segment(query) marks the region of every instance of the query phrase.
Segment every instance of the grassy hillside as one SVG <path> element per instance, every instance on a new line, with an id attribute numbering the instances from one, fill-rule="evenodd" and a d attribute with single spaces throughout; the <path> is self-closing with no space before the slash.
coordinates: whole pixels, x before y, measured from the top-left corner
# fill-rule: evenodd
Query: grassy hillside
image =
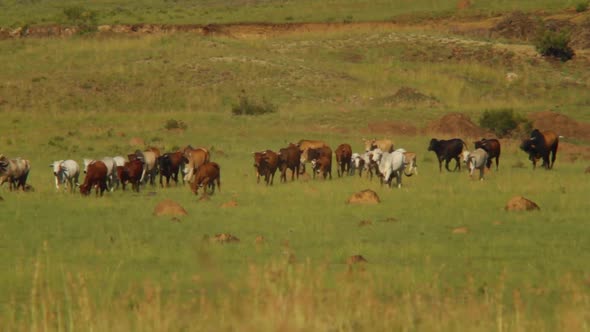
<path id="1" fill-rule="evenodd" d="M 554 171 L 532 170 L 516 140 L 504 141 L 500 172 L 491 171 L 484 182 L 471 180 L 466 173 L 439 173 L 434 153 L 425 151 L 433 132 L 411 136 L 369 131 L 369 124 L 391 121 L 422 127 L 452 110 L 466 113 L 475 121 L 485 109 L 511 108 L 520 114 L 552 109 L 580 121 L 590 122 L 588 87 L 590 75 L 585 57 L 561 64 L 538 58 L 530 46 L 466 39 L 418 30 L 390 30 L 377 26 L 359 30 L 301 31 L 265 38 L 207 37 L 189 34 L 86 38 L 5 40 L 0 42 L 0 154 L 30 158 L 33 167 L 29 181 L 36 191 L 18 194 L 0 187 L 0 325 L 9 330 L 246 330 L 462 330 L 477 331 L 558 330 L 585 331 L 589 322 L 588 219 L 586 160 L 566 158 L 560 151 Z M 125 155 L 140 147 L 129 143 L 136 136 L 167 151 L 188 144 L 208 147 L 222 169 L 222 189 L 205 202 L 192 195 L 187 187 L 143 188 L 140 194 L 116 191 L 100 199 L 56 192 L 48 164 L 56 159 Z M 348 177 L 326 181 L 305 179 L 269 187 L 256 184 L 251 152 L 269 148 L 276 150 L 301 138 L 325 139 L 333 148 L 346 141 L 358 152 L 366 135 L 391 137 L 397 146 L 418 153 L 419 175 L 404 179 L 403 189 L 389 189 L 365 178 Z M 233 116 L 230 111 L 241 95 L 256 101 L 265 99 L 278 107 L 279 112 L 255 117 Z M 152 216 L 154 206 L 167 197 L 185 206 L 189 216 L 178 218 Z M 541 211 L 511 214 L 502 209 L 509 198 L 520 194 L 539 203 Z M 368 188 L 375 190 L 383 202 L 374 206 L 354 206 L 343 203 L 352 193 Z M 219 233 L 232 233 L 241 242 L 222 245 L 205 239 Z M 359 253 L 369 261 L 362 266 L 347 266 L 346 259 Z M 186 123 L 186 130 L 169 130 L 164 127 L 171 118 Z M 564 141 L 586 146 L 587 142 L 565 137 Z M 417 94 L 398 94 L 404 88 L 412 88 Z M 507 81 L 507 73 L 515 73 L 517 78 Z M 221 207 L 235 201 L 236 207 Z"/>

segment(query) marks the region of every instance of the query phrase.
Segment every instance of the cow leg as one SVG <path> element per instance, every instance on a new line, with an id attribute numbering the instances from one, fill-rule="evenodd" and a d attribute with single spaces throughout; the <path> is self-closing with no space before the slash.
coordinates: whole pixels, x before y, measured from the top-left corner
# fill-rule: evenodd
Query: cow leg
<path id="1" fill-rule="evenodd" d="M 218 192 L 221 192 L 221 190 L 220 177 L 219 175 L 216 179 L 218 190 Z M 274 177 L 274 172 L 273 175 Z"/>
<path id="2" fill-rule="evenodd" d="M 550 169 L 552 169 L 555 161 L 556 160 L 556 156 L 558 145 L 557 141 L 551 151 L 551 162 Z"/>
<path id="3" fill-rule="evenodd" d="M 438 158 L 439 162 L 439 173 L 442 172 L 442 166 L 443 158 Z M 448 162 L 447 163 L 448 165 Z"/>
<path id="4" fill-rule="evenodd" d="M 159 181 L 161 188 L 165 187 L 163 185 L 163 176 L 161 171 L 159 177 Z"/>

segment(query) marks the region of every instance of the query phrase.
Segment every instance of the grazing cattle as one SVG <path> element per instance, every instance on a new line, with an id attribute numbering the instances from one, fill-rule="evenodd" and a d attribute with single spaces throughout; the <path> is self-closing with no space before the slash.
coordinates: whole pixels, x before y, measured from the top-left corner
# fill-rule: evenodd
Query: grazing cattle
<path id="1" fill-rule="evenodd" d="M 102 196 L 104 191 L 107 190 L 107 179 L 108 171 L 107 167 L 103 161 L 95 161 L 97 160 L 89 162 L 86 166 L 86 175 L 83 183 L 80 187 L 80 193 L 83 195 L 89 195 L 92 189 L 92 188 L 96 188 L 96 195 L 98 195 L 100 189 L 100 196 Z"/>
<path id="2" fill-rule="evenodd" d="M 113 190 L 114 189 L 118 189 L 120 184 L 119 178 L 118 178 L 116 169 L 120 166 L 124 166 L 126 162 L 125 158 L 121 156 L 115 156 L 114 158 L 113 156 L 114 165 L 115 169 L 113 179 L 115 183 Z"/>
<path id="3" fill-rule="evenodd" d="M 79 180 L 80 168 L 77 162 L 73 160 L 60 160 L 54 162 L 48 166 L 53 169 L 53 173 L 55 178 L 55 184 L 58 191 L 60 188 L 60 184 L 63 184 L 67 190 L 68 183 L 70 188 L 70 192 L 74 192 L 74 188 L 79 185 Z"/>
<path id="4" fill-rule="evenodd" d="M 413 175 L 414 174 L 418 174 L 417 157 L 416 153 L 412 152 L 405 152 L 404 154 L 404 158 L 407 165 L 404 170 L 404 174 L 409 177 Z"/>
<path id="5" fill-rule="evenodd" d="M 331 175 L 332 165 L 332 158 L 324 155 L 322 155 L 317 158 L 318 159 L 314 159 L 311 161 L 313 172 L 319 174 L 323 175 L 323 179 L 325 180 L 328 175 L 331 180 L 332 178 L 332 173 Z"/>
<path id="6" fill-rule="evenodd" d="M 359 177 L 362 176 L 362 171 L 365 165 L 365 161 L 359 153 L 353 153 L 351 156 L 351 161 L 349 169 L 350 169 L 350 174 L 353 175 L 358 170 Z"/>
<path id="7" fill-rule="evenodd" d="M 17 191 L 20 186 L 23 191 L 25 191 L 26 182 L 31 168 L 30 163 L 28 160 L 20 158 L 10 159 L 0 154 L 0 186 L 4 184 L 5 182 L 9 182 L 9 191 L 16 189 Z"/>
<path id="8" fill-rule="evenodd" d="M 132 190 L 139 192 L 139 189 L 141 181 L 141 177 L 144 169 L 142 161 L 138 159 L 134 159 L 128 162 L 125 162 L 123 166 L 117 166 L 116 171 L 118 178 L 122 186 L 122 190 L 125 191 L 126 183 L 129 182 L 132 184 Z"/>
<path id="9" fill-rule="evenodd" d="M 297 146 L 291 143 L 288 147 L 280 149 L 278 155 L 278 166 L 281 172 L 281 176 L 280 178 L 281 182 L 286 182 L 286 172 L 289 168 L 292 172 L 292 181 L 294 181 L 295 175 L 299 178 L 299 174 L 301 162 L 301 152 Z"/>
<path id="10" fill-rule="evenodd" d="M 155 178 L 158 172 L 158 168 L 157 159 L 159 155 L 159 150 L 155 151 L 153 149 L 144 151 L 137 150 L 135 151 L 136 159 L 143 161 L 143 169 L 142 176 L 140 182 L 145 184 L 149 181 L 152 186 L 155 186 Z"/>
<path id="11" fill-rule="evenodd" d="M 175 182 L 178 186 L 178 174 L 182 166 L 184 158 L 183 157 L 183 153 L 179 151 L 173 152 L 166 153 L 158 158 L 160 177 L 159 181 L 162 188 L 163 184 L 162 178 L 165 177 L 166 179 L 166 186 L 169 186 L 169 182 L 171 177 Z"/>
<path id="12" fill-rule="evenodd" d="M 399 189 L 402 185 L 402 178 L 404 171 L 405 167 L 407 163 L 405 159 L 405 155 L 403 155 L 407 152 L 403 149 L 398 149 L 392 152 L 383 152 L 379 149 L 374 149 L 373 159 L 378 165 L 379 174 L 381 178 L 381 183 L 386 182 L 391 188 L 393 178 L 396 177 L 396 184 Z"/>
<path id="13" fill-rule="evenodd" d="M 306 148 L 301 154 L 301 164 L 305 165 L 303 164 L 306 162 L 310 162 L 315 159 L 318 159 L 323 156 L 328 158 L 332 161 L 332 149 L 328 146 L 322 146 L 324 147 L 316 148 Z M 312 172 L 315 179 L 315 176 L 316 172 Z"/>
<path id="14" fill-rule="evenodd" d="M 388 139 L 382 139 L 378 140 L 374 138 L 372 139 L 363 139 L 365 147 L 366 152 L 374 150 L 378 148 L 379 149 L 384 152 L 391 152 L 394 150 L 394 146 L 392 141 Z"/>
<path id="15" fill-rule="evenodd" d="M 104 158 L 100 160 L 106 165 L 107 169 L 107 188 L 111 191 L 115 190 L 113 184 L 117 182 L 116 169 L 116 164 L 114 158 L 108 157 L 104 157 Z M 92 159 L 85 158 L 84 160 L 83 158 L 84 168 L 84 173 L 87 173 L 87 169 L 89 164 L 95 161 L 96 160 Z"/>
<path id="16" fill-rule="evenodd" d="M 491 167 L 492 161 L 495 157 L 496 170 L 500 169 L 499 168 L 499 160 L 501 152 L 501 147 L 500 142 L 496 139 L 489 139 L 483 138 L 479 141 L 474 142 L 475 149 L 480 148 L 484 150 L 488 153 L 488 158 L 486 166 L 489 170 Z"/>
<path id="17" fill-rule="evenodd" d="M 460 161 L 460 157 L 464 147 L 466 147 L 465 143 L 460 139 L 456 138 L 448 140 L 438 140 L 434 138 L 429 143 L 428 151 L 434 151 L 437 156 L 439 163 L 439 172 L 443 171 L 442 170 L 442 161 L 445 160 L 445 167 L 447 171 L 451 171 L 448 166 L 450 160 L 455 159 L 456 165 L 454 171 L 461 168 Z"/>
<path id="18" fill-rule="evenodd" d="M 254 167 L 256 168 L 257 178 L 257 183 L 259 183 L 260 176 L 264 176 L 266 185 L 272 185 L 274 180 L 274 174 L 275 174 L 279 164 L 279 155 L 271 150 L 268 150 L 260 152 L 254 152 L 254 161 L 255 159 Z"/>
<path id="19" fill-rule="evenodd" d="M 215 184 L 216 182 L 219 191 L 221 191 L 220 178 L 220 168 L 218 164 L 214 162 L 207 162 L 199 167 L 196 171 L 194 180 L 191 184 L 191 188 L 192 192 L 198 195 L 198 189 L 203 187 L 203 195 L 207 195 L 207 187 L 211 188 L 211 193 L 214 193 L 215 189 Z"/>
<path id="20" fill-rule="evenodd" d="M 183 154 L 183 161 L 185 165 L 183 172 L 185 174 L 184 181 L 191 182 L 196 170 L 202 165 L 210 161 L 210 155 L 207 149 L 203 148 L 194 148 L 189 145 L 182 150 Z"/>
<path id="21" fill-rule="evenodd" d="M 335 153 L 337 164 L 337 173 L 339 177 L 340 177 L 346 173 L 350 173 L 350 168 L 352 157 L 352 147 L 348 144 L 340 144 L 335 151 Z"/>
<path id="22" fill-rule="evenodd" d="M 542 159 L 544 163 L 541 165 L 548 170 L 553 168 L 559 143 L 559 137 L 554 131 L 547 131 L 541 132 L 537 129 L 534 129 L 531 133 L 530 138 L 523 140 L 520 148 L 524 151 L 529 154 L 529 160 L 531 160 L 533 164 L 533 169 L 535 169 L 537 159 Z"/>
<path id="23" fill-rule="evenodd" d="M 476 150 L 471 152 L 465 157 L 466 159 L 465 161 L 470 171 L 470 177 L 472 177 L 475 169 L 478 169 L 480 172 L 479 180 L 484 180 L 484 167 L 487 167 L 488 161 L 488 152 L 481 148 L 477 148 Z"/>
<path id="24" fill-rule="evenodd" d="M 311 140 L 301 139 L 296 145 L 299 149 L 302 155 L 304 155 L 306 150 L 311 149 L 316 149 L 329 146 L 323 141 L 319 140 Z M 305 163 L 307 162 L 311 162 L 311 159 L 306 159 L 301 161 L 301 165 L 300 172 L 301 174 L 305 173 Z"/>

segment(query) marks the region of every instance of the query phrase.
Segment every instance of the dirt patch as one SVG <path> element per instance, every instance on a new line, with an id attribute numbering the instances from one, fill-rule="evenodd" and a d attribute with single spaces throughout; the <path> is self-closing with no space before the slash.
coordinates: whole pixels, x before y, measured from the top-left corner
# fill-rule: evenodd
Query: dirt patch
<path id="1" fill-rule="evenodd" d="M 490 34 L 492 38 L 497 38 L 499 37 L 511 39 L 528 40 L 526 41 L 532 40 L 536 37 L 538 33 L 543 27 L 542 22 L 537 18 L 531 16 L 520 11 L 516 11 L 505 16 L 491 29 Z"/>
<path id="2" fill-rule="evenodd" d="M 367 189 L 360 192 L 354 194 L 345 202 L 348 204 L 376 204 L 380 203 L 380 199 L 377 194 L 377 193 L 372 190 L 368 189 Z"/>
<path id="3" fill-rule="evenodd" d="M 143 147 L 145 146 L 145 142 L 142 138 L 136 137 L 134 137 L 129 140 L 129 145 L 139 147 Z"/>
<path id="4" fill-rule="evenodd" d="M 590 147 L 577 145 L 565 142 L 560 142 L 558 149 L 558 155 L 562 155 L 562 158 L 558 158 L 569 162 L 574 162 L 578 160 L 590 160 Z"/>
<path id="5" fill-rule="evenodd" d="M 482 137 L 492 138 L 496 137 L 493 133 L 478 126 L 472 122 L 469 116 L 461 113 L 448 113 L 438 120 L 434 120 L 427 125 L 425 129 L 425 134 L 441 135 L 449 138 L 460 137 L 469 137 L 478 139 Z"/>
<path id="6" fill-rule="evenodd" d="M 585 169 L 584 173 L 586 174 L 590 174 L 590 166 L 589 166 Z"/>
<path id="7" fill-rule="evenodd" d="M 266 241 L 264 236 L 260 235 L 258 235 L 255 239 L 255 244 L 260 245 L 265 244 Z"/>
<path id="8" fill-rule="evenodd" d="M 235 200 L 231 200 L 231 201 L 226 202 L 220 205 L 222 206 L 219 207 L 223 208 L 236 207 L 238 206 L 238 204 Z"/>
<path id="9" fill-rule="evenodd" d="M 469 233 L 469 229 L 466 227 L 456 227 L 458 228 L 454 228 L 452 232 L 454 234 L 465 234 Z"/>
<path id="10" fill-rule="evenodd" d="M 505 210 L 510 211 L 521 211 L 540 210 L 540 208 L 537 204 L 532 201 L 521 196 L 515 196 L 508 201 L 505 207 Z"/>
<path id="11" fill-rule="evenodd" d="M 579 122 L 565 115 L 550 111 L 544 111 L 542 112 L 532 113 L 527 117 L 531 120 L 533 127 L 542 131 L 547 130 L 551 130 L 555 132 L 559 135 L 568 138 L 574 138 L 584 140 L 590 140 L 590 124 L 588 123 Z"/>
<path id="12" fill-rule="evenodd" d="M 169 199 L 167 199 L 157 204 L 154 210 L 153 214 L 156 216 L 184 216 L 188 214 L 186 210 L 179 204 Z"/>
<path id="13" fill-rule="evenodd" d="M 586 21 L 574 29 L 571 34 L 571 40 L 570 45 L 575 49 L 590 49 L 590 20 L 587 19 Z"/>
<path id="14" fill-rule="evenodd" d="M 378 99 L 377 102 L 387 105 L 404 106 L 426 105 L 430 107 L 436 107 L 441 105 L 440 101 L 436 97 L 425 94 L 413 88 L 403 86 L 394 93 L 394 94 Z"/>
<path id="15" fill-rule="evenodd" d="M 372 225 L 372 221 L 368 220 L 363 220 L 359 222 L 358 225 L 360 227 L 368 226 Z"/>
<path id="16" fill-rule="evenodd" d="M 377 134 L 396 135 L 411 136 L 415 136 L 419 134 L 419 130 L 411 124 L 403 122 L 391 121 L 383 121 L 379 122 L 373 122 L 368 124 L 368 128 L 369 132 Z"/>

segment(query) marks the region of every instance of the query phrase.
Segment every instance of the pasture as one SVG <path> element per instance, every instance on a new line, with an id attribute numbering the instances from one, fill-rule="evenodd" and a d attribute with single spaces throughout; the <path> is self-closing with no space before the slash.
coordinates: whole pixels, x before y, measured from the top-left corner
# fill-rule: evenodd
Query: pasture
<path id="1" fill-rule="evenodd" d="M 554 170 L 532 169 L 517 140 L 505 141 L 498 171 L 487 173 L 485 181 L 470 180 L 466 172 L 439 173 L 434 154 L 426 151 L 429 139 L 440 135 L 420 130 L 413 134 L 369 131 L 369 125 L 389 120 L 421 128 L 450 111 L 468 114 L 475 122 L 485 109 L 511 108 L 522 115 L 552 109 L 579 121 L 590 122 L 588 59 L 582 56 L 561 65 L 536 57 L 530 45 L 458 37 L 420 29 L 391 30 L 378 26 L 363 29 L 326 31 L 298 31 L 270 38 L 205 36 L 189 34 L 10 40 L 0 41 L 0 154 L 31 159 L 30 192 L 12 192 L 0 187 L 0 326 L 8 330 L 248 330 L 459 330 L 480 331 L 558 330 L 587 331 L 590 321 L 589 220 L 587 159 L 558 154 Z M 210 148 L 213 160 L 221 165 L 221 190 L 204 201 L 190 193 L 188 186 L 143 188 L 139 194 L 117 191 L 99 198 L 56 192 L 49 164 L 57 159 L 127 155 L 139 147 L 128 144 L 135 136 L 166 151 L 189 144 Z M 333 147 L 347 141 L 359 153 L 366 136 L 390 137 L 396 146 L 418 153 L 419 175 L 404 179 L 403 189 L 382 188 L 376 179 L 336 176 L 330 181 L 304 179 L 283 184 L 276 177 L 272 188 L 256 183 L 251 152 L 267 149 L 276 150 L 302 138 L 323 139 Z M 230 109 L 240 96 L 273 102 L 279 112 L 257 116 L 233 116 Z M 155 205 L 168 197 L 185 207 L 189 215 L 176 219 L 152 216 Z M 540 212 L 506 212 L 503 205 L 516 194 L 537 202 Z M 362 206 L 344 204 L 350 195 L 366 188 L 377 191 L 381 204 Z M 396 91 L 408 86 L 431 98 L 415 100 L 396 99 Z M 238 236 L 240 242 L 223 244 L 210 240 L 219 232 Z M 187 129 L 166 129 L 169 119 L 182 120 Z M 368 263 L 347 265 L 348 257 L 361 254 Z M 588 141 L 565 137 L 563 141 L 584 148 Z M 506 81 L 508 71 L 519 75 L 516 81 Z M 462 137 L 470 147 L 476 137 Z"/>

